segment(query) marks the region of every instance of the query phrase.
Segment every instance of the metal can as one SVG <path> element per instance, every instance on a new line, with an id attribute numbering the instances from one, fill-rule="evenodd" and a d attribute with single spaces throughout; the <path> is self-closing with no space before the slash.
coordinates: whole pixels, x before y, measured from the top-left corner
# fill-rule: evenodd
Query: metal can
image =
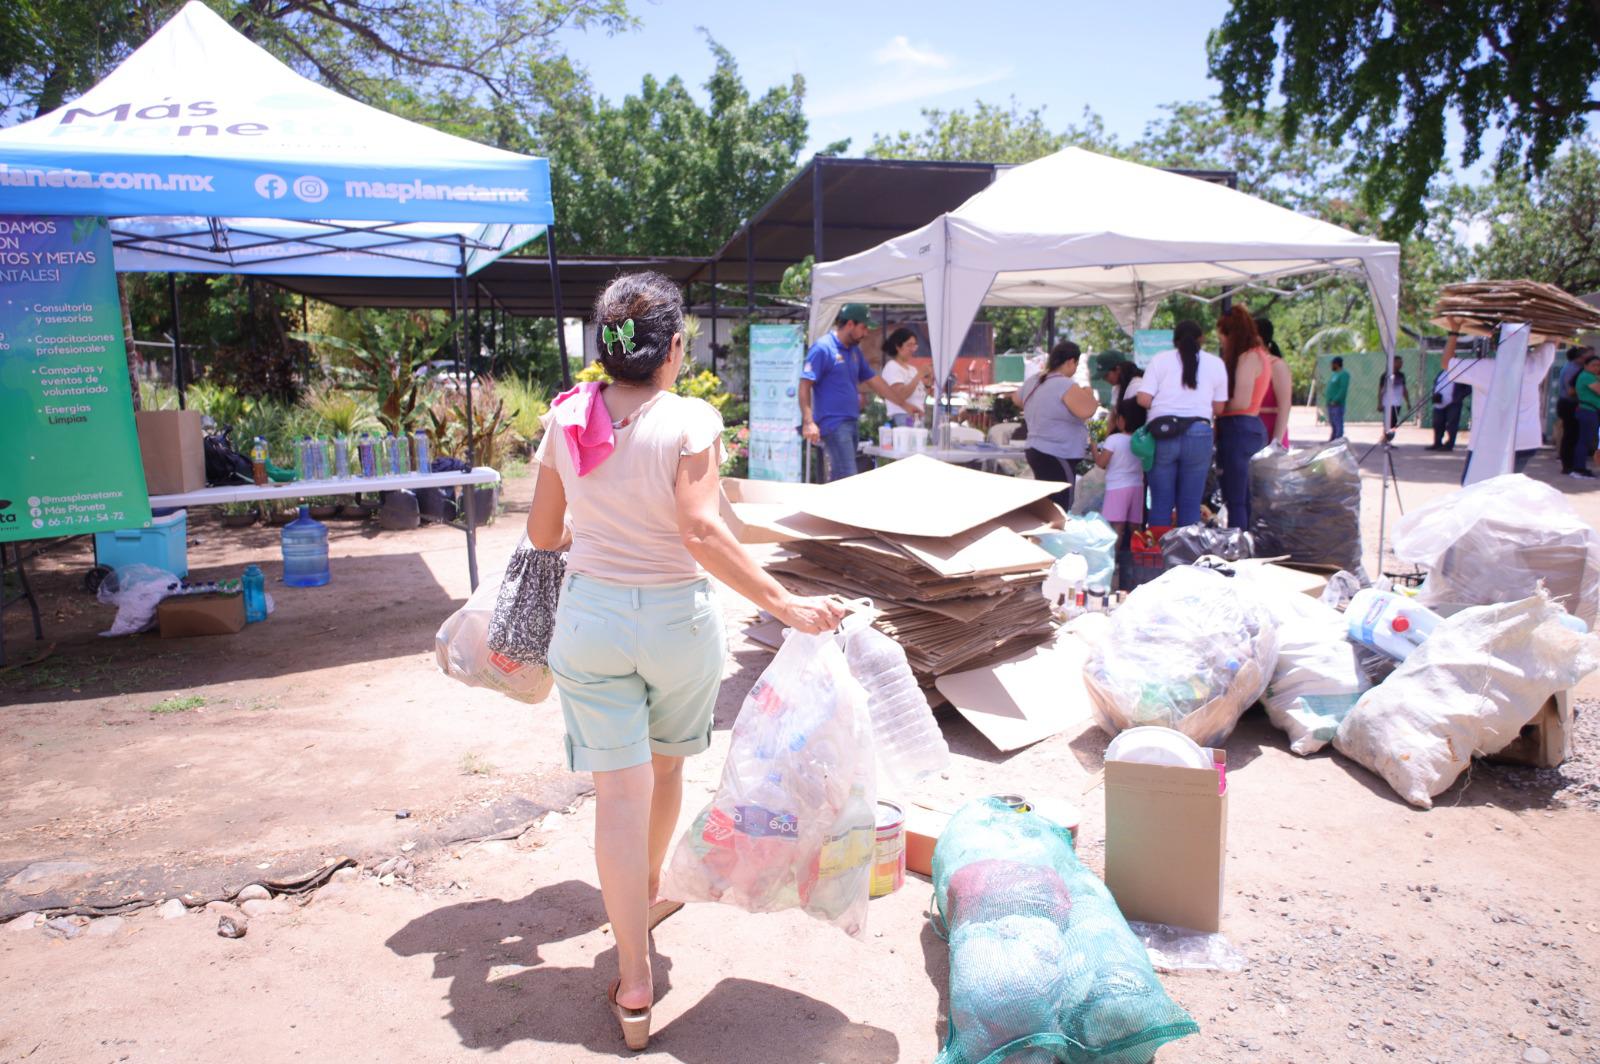
<path id="1" fill-rule="evenodd" d="M 904 834 L 905 816 L 902 807 L 892 802 L 877 801 L 875 815 L 875 837 L 869 891 L 869 896 L 874 898 L 888 895 L 903 886 L 905 877 L 905 838 Z"/>
<path id="2" fill-rule="evenodd" d="M 1002 803 L 1015 812 L 1032 812 L 1032 806 L 1028 799 L 1018 794 L 996 794 L 989 797 Z"/>

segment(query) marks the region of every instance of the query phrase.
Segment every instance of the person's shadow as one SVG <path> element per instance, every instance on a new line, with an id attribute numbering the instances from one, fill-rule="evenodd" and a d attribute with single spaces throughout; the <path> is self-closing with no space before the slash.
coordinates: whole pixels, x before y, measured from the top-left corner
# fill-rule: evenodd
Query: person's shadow
<path id="1" fill-rule="evenodd" d="M 597 1053 L 622 1052 L 621 1035 L 603 997 L 615 966 L 613 946 L 596 956 L 594 967 L 560 967 L 543 964 L 540 946 L 588 934 L 606 920 L 598 889 L 586 883 L 570 880 L 544 887 L 515 901 L 485 900 L 446 906 L 412 921 L 388 939 L 386 946 L 403 957 L 434 953 L 434 978 L 449 978 L 450 1020 L 465 1048 L 501 1049 L 519 1041 L 580 1045 Z M 687 1064 L 728 1064 L 735 1061 L 761 1061 L 765 1064 L 810 1064 L 818 1060 L 872 1064 L 898 1060 L 899 1044 L 892 1032 L 853 1022 L 833 1007 L 802 994 L 748 979 L 724 978 L 697 1004 L 652 1035 L 651 1048 Z M 671 991 L 671 961 L 651 946 L 658 1002 Z"/>

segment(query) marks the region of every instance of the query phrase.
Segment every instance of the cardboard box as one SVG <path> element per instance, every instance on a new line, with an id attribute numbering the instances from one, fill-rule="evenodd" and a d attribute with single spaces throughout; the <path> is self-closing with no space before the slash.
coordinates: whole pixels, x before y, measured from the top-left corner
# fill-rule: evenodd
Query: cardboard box
<path id="1" fill-rule="evenodd" d="M 906 867 L 908 871 L 931 877 L 933 852 L 939 837 L 950 819 L 949 814 L 914 805 L 906 805 L 905 836 Z"/>
<path id="2" fill-rule="evenodd" d="M 1570 755 L 1570 732 L 1572 721 L 1570 692 L 1560 691 L 1546 701 L 1532 720 L 1520 730 L 1518 736 L 1510 744 L 1490 756 L 1491 760 L 1548 768 L 1560 766 Z"/>
<path id="3" fill-rule="evenodd" d="M 1105 882 L 1125 918 L 1211 932 L 1220 930 L 1224 893 L 1227 823 L 1227 794 L 1218 790 L 1225 777 L 1225 752 L 1211 749 L 1215 769 L 1195 769 L 1108 760 L 1104 773 L 1106 811 Z"/>
<path id="4" fill-rule="evenodd" d="M 136 424 L 148 495 L 179 494 L 206 488 L 203 435 L 200 412 L 190 410 L 136 411 Z"/>
<path id="5" fill-rule="evenodd" d="M 174 638 L 233 634 L 242 630 L 246 624 L 243 594 L 211 594 L 169 596 L 158 605 L 157 617 L 162 638 Z"/>

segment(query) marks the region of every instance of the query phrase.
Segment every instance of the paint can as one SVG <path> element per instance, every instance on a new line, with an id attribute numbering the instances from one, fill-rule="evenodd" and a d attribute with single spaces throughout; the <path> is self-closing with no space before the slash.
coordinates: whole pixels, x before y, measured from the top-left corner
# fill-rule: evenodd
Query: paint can
<path id="1" fill-rule="evenodd" d="M 1028 799 L 1018 794 L 996 794 L 989 797 L 1002 803 L 1012 810 L 1018 812 L 1032 812 L 1032 806 Z"/>
<path id="2" fill-rule="evenodd" d="M 874 898 L 891 894 L 903 885 L 905 877 L 905 814 L 901 806 L 889 801 L 877 801 L 875 815 L 875 837 L 869 895 Z"/>

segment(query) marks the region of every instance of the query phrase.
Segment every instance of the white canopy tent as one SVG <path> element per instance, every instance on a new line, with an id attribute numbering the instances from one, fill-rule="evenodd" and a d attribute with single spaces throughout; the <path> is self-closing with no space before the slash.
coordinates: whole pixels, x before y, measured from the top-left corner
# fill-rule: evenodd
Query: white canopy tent
<path id="1" fill-rule="evenodd" d="M 1072 147 L 1055 154 L 1001 173 L 990 187 L 925 226 L 849 258 L 817 264 L 813 270 L 810 334 L 814 341 L 830 328 L 845 303 L 925 305 L 936 376 L 941 385 L 980 306 L 1072 307 L 1106 305 L 1126 330 L 1148 326 L 1162 297 L 1201 287 L 1233 288 L 1289 276 L 1340 270 L 1363 277 L 1374 303 L 1383 345 L 1392 354 L 1398 325 L 1399 247 L 1299 214 L 1226 187 Z"/>

